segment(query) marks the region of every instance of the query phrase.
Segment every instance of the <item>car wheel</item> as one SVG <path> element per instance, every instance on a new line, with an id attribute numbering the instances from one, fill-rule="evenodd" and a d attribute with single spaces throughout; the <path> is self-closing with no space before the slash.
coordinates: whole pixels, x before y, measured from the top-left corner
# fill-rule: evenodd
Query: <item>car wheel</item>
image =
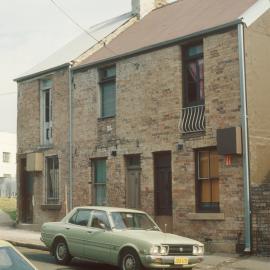
<path id="1" fill-rule="evenodd" d="M 120 263 L 121 269 L 122 270 L 142 270 L 143 268 L 139 257 L 135 250 L 130 249 L 126 249 L 121 255 Z"/>
<path id="2" fill-rule="evenodd" d="M 57 241 L 54 246 L 54 255 L 57 262 L 58 263 L 62 265 L 68 264 L 72 258 L 69 252 L 68 247 L 65 240 L 63 239 L 61 239 Z"/>

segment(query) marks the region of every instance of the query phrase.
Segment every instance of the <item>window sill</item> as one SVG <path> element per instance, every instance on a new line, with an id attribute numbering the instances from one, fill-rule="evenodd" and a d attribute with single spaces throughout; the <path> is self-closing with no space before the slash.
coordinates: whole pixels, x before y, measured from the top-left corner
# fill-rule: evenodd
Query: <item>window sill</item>
<path id="1" fill-rule="evenodd" d="M 188 219 L 191 220 L 225 220 L 225 216 L 224 213 L 189 213 L 188 215 Z"/>
<path id="2" fill-rule="evenodd" d="M 105 121 L 110 119 L 114 119 L 115 117 L 115 115 L 113 116 L 102 117 L 98 118 L 99 123 L 101 121 Z"/>
<path id="3" fill-rule="evenodd" d="M 60 210 L 62 206 L 61 204 L 43 204 L 42 206 L 41 204 L 41 209 L 44 210 Z"/>
<path id="4" fill-rule="evenodd" d="M 48 144 L 44 145 L 40 145 L 38 146 L 38 150 L 44 150 L 51 149 L 55 146 L 52 144 Z"/>

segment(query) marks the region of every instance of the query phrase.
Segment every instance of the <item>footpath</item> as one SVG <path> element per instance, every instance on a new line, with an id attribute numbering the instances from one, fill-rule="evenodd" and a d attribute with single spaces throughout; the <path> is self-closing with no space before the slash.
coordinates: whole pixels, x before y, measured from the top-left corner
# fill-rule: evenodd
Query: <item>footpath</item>
<path id="1" fill-rule="evenodd" d="M 194 268 L 197 270 L 266 270 L 270 269 L 270 257 L 248 256 L 240 256 L 236 254 L 225 254 L 214 253 L 210 254 L 206 254 L 203 262 Z M 27 247 L 33 249 L 43 250 L 47 250 L 47 249 L 40 239 L 40 232 L 31 231 L 19 229 L 15 227 L 12 221 L 0 210 L 0 240 L 5 240 L 11 242 L 13 245 L 18 246 Z"/>

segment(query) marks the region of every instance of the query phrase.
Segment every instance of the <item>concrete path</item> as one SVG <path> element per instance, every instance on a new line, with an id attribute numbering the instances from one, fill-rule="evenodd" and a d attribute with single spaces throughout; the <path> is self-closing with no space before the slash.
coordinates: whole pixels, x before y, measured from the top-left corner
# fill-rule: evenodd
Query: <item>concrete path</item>
<path id="1" fill-rule="evenodd" d="M 17 229 L 15 227 L 11 226 L 0 226 L 0 239 L 8 241 L 14 244 L 15 245 L 32 248 L 38 249 L 45 250 L 47 249 L 43 243 L 40 239 L 40 232 L 29 231 L 25 230 Z"/>
<path id="2" fill-rule="evenodd" d="M 10 217 L 10 216 L 0 209 L 0 226 L 11 226 L 15 223 L 14 222 Z"/>

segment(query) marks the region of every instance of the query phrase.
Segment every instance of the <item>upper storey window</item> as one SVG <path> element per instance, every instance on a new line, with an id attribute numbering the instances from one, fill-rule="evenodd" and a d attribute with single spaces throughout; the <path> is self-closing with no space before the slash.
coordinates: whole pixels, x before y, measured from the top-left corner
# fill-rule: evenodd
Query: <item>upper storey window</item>
<path id="1" fill-rule="evenodd" d="M 115 116 L 116 108 L 116 70 L 115 66 L 116 65 L 100 69 L 99 74 L 100 72 L 100 113 L 102 118 Z"/>
<path id="2" fill-rule="evenodd" d="M 52 143 L 52 131 L 53 133 L 52 126 L 52 80 L 45 79 L 47 80 L 41 80 L 40 82 L 41 96 L 41 111 L 43 127 L 42 138 L 43 144 L 47 145 Z"/>
<path id="3" fill-rule="evenodd" d="M 183 68 L 184 90 L 183 94 L 184 102 L 184 107 L 188 107 L 200 105 L 204 104 L 204 66 L 203 51 L 203 47 L 202 43 L 201 43 L 189 46 L 183 48 Z"/>

